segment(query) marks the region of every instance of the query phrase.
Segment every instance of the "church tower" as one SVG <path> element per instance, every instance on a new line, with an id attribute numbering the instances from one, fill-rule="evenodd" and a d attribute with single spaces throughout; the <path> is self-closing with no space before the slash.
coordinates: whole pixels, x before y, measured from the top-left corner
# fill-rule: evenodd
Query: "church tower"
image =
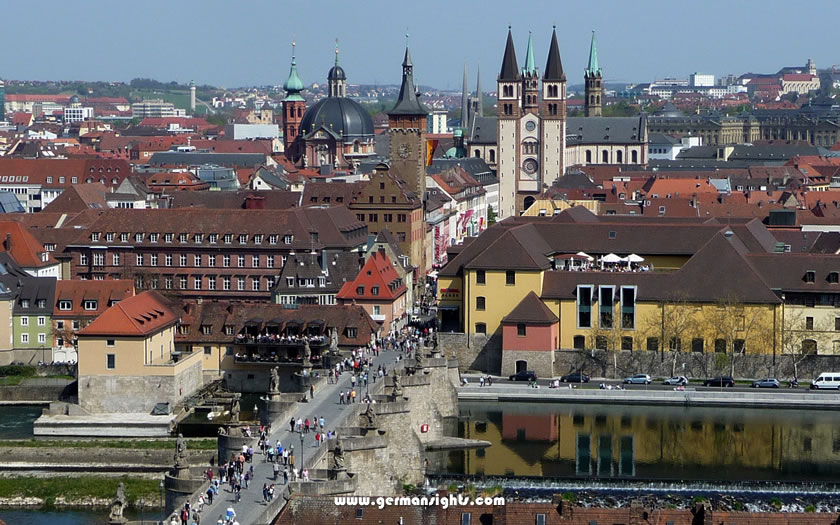
<path id="1" fill-rule="evenodd" d="M 585 117 L 601 116 L 602 100 L 602 71 L 599 66 L 597 52 L 595 36 L 594 30 L 592 34 L 588 66 L 585 70 Z"/>
<path id="2" fill-rule="evenodd" d="M 518 166 L 519 156 L 519 123 L 522 112 L 522 80 L 517 62 L 511 29 L 509 27 L 502 65 L 497 80 L 497 105 L 498 109 L 497 142 L 499 150 L 497 170 L 499 181 L 499 204 L 498 215 L 500 219 L 516 215 L 516 182 L 519 170 Z"/>
<path id="3" fill-rule="evenodd" d="M 389 122 L 390 154 L 390 167 L 395 175 L 405 181 L 410 189 L 422 200 L 425 195 L 426 135 L 428 110 L 419 100 L 413 77 L 413 66 L 407 44 L 402 65 L 402 82 L 398 99 L 394 107 L 388 112 Z"/>
<path id="4" fill-rule="evenodd" d="M 566 77 L 562 65 L 556 33 L 556 28 L 553 28 L 552 36 L 547 60 L 542 80 L 542 101 L 540 107 L 542 138 L 542 182 L 550 185 L 558 177 L 563 175 L 565 171 L 566 129 Z"/>
<path id="5" fill-rule="evenodd" d="M 462 86 L 460 129 L 468 130 L 470 126 L 470 116 L 469 93 L 467 89 L 468 80 L 467 73 L 467 67 L 465 62 L 464 67 L 464 72 Z"/>
<path id="6" fill-rule="evenodd" d="M 539 74 L 535 64 L 535 60 L 531 33 L 529 32 L 525 64 L 523 71 L 523 108 L 526 113 L 537 114 L 539 106 Z"/>
<path id="7" fill-rule="evenodd" d="M 285 154 L 288 159 L 295 161 L 298 155 L 294 150 L 293 145 L 300 131 L 300 125 L 306 110 L 306 103 L 304 98 L 300 94 L 304 88 L 303 84 L 296 70 L 295 43 L 292 42 L 293 50 L 289 76 L 283 87 L 286 92 L 286 96 L 283 101 L 283 114 L 284 148 Z"/>
<path id="8" fill-rule="evenodd" d="M 475 117 L 483 117 L 483 99 L 481 85 L 481 80 L 480 65 L 477 69 L 476 91 L 475 96 L 471 97 L 469 103 L 471 120 L 470 121 L 471 128 Z"/>
<path id="9" fill-rule="evenodd" d="M 339 64 L 339 55 L 338 40 L 336 40 L 335 55 L 335 63 L 328 73 L 328 93 L 329 97 L 346 97 L 346 75 L 343 69 Z"/>

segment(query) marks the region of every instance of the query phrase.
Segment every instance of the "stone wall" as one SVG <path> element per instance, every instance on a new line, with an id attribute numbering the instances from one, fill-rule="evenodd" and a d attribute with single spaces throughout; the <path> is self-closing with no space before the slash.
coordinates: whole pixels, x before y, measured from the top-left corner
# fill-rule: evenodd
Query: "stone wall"
<path id="1" fill-rule="evenodd" d="M 123 412 L 126 413 L 149 413 L 157 403 L 167 402 L 173 406 L 203 386 L 202 361 L 197 359 L 194 364 L 176 376 L 110 376 L 98 375 L 82 377 L 79 382 L 79 405 L 90 414 Z"/>
<path id="2" fill-rule="evenodd" d="M 438 334 L 438 346 L 445 357 L 458 359 L 460 370 L 465 371 L 472 370 L 499 375 L 502 367 L 502 334 L 495 335 L 469 334 L 449 332 L 442 332 Z"/>
<path id="3" fill-rule="evenodd" d="M 554 367 L 554 352 L 546 351 L 536 351 L 504 350 L 502 356 L 502 366 L 501 375 L 504 377 L 512 375 L 516 373 L 516 361 L 523 360 L 527 362 L 526 370 L 535 372 L 538 377 L 549 377 L 553 375 Z"/>
<path id="4" fill-rule="evenodd" d="M 690 378 L 701 378 L 730 374 L 733 358 L 732 354 L 679 352 L 652 352 L 642 351 L 609 353 L 604 351 L 580 351 L 565 350 L 555 352 L 554 376 L 558 376 L 581 370 L 593 377 L 604 378 L 623 378 L 638 373 L 646 373 L 656 377 L 667 377 L 672 375 L 672 371 L 677 375 L 685 375 Z M 789 379 L 794 376 L 791 356 L 754 355 L 735 355 L 734 360 L 734 377 L 753 379 L 765 377 L 776 377 L 780 379 Z M 797 373 L 800 380 L 816 377 L 820 372 L 840 370 L 840 356 L 815 355 L 807 357 L 798 364 Z"/>
<path id="5" fill-rule="evenodd" d="M 143 449 L 91 448 L 83 449 L 68 447 L 39 448 L 6 446 L 0 448 L 0 471 L 20 470 L 29 471 L 59 469 L 63 472 L 139 472 L 165 472 L 172 466 L 174 454 L 174 444 L 172 449 Z M 188 456 L 190 463 L 198 466 L 207 465 L 216 452 L 212 450 L 190 450 L 188 441 Z"/>
<path id="6" fill-rule="evenodd" d="M 266 393 L 270 388 L 270 373 L 271 367 L 263 365 L 242 369 L 233 369 L 225 371 L 224 379 L 229 389 L 236 392 L 247 393 Z M 300 380 L 293 375 L 300 367 L 279 367 L 279 388 L 281 392 L 300 392 L 304 390 L 300 384 Z M 325 377 L 326 370 L 318 369 L 312 369 L 313 375 Z M 304 389 L 308 391 L 308 386 Z"/>

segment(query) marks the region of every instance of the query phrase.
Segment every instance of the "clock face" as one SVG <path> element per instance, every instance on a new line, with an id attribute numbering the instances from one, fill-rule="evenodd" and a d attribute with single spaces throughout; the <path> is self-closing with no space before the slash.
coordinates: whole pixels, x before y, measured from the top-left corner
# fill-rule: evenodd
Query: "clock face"
<path id="1" fill-rule="evenodd" d="M 407 145 L 405 144 L 401 144 L 398 149 L 398 153 L 400 157 L 405 158 L 407 157 L 409 153 L 409 149 Z"/>
<path id="2" fill-rule="evenodd" d="M 532 159 L 527 159 L 523 164 L 523 168 L 526 173 L 532 174 L 536 172 L 538 165 L 536 160 Z"/>
<path id="3" fill-rule="evenodd" d="M 527 121 L 525 125 L 526 130 L 530 131 L 534 131 L 536 127 L 536 125 L 534 121 Z"/>

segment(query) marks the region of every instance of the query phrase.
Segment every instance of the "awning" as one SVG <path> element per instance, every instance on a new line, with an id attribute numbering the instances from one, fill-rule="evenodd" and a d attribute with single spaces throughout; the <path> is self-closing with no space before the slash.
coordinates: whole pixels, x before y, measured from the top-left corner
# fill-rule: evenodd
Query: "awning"
<path id="1" fill-rule="evenodd" d="M 643 262 L 645 259 L 642 257 L 635 254 L 631 254 L 626 257 L 627 262 L 636 263 Z"/>
<path id="2" fill-rule="evenodd" d="M 586 258 L 586 259 L 591 261 L 595 258 L 591 256 L 581 251 L 582 252 L 578 252 L 576 255 Z"/>
<path id="3" fill-rule="evenodd" d="M 622 262 L 622 258 L 617 255 L 613 253 L 609 253 L 602 258 L 602 262 L 607 263 L 615 263 Z"/>

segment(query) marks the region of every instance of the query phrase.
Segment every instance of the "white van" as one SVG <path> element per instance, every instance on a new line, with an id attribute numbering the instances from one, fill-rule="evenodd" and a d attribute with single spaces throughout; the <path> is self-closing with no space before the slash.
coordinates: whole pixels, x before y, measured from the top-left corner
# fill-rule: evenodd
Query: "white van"
<path id="1" fill-rule="evenodd" d="M 810 389 L 840 389 L 840 372 L 826 372 L 820 374 L 811 384 Z"/>

